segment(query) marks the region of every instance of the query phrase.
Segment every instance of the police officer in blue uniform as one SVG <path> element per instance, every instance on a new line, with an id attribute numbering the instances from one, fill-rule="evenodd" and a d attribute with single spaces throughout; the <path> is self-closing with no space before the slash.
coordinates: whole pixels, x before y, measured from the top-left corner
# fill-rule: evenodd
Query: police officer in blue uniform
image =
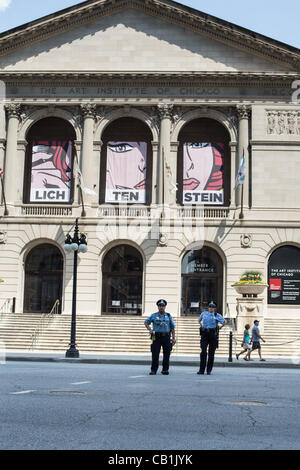
<path id="1" fill-rule="evenodd" d="M 171 315 L 165 311 L 167 304 L 166 300 L 160 299 L 157 303 L 159 311 L 147 318 L 144 324 L 150 333 L 152 340 L 151 350 L 152 354 L 152 362 L 150 375 L 156 375 L 159 364 L 159 355 L 162 346 L 163 349 L 163 364 L 162 375 L 169 375 L 169 360 L 172 348 L 172 346 L 176 343 L 175 334 L 175 325 Z M 151 323 L 154 324 L 152 328 L 150 327 Z"/>
<path id="2" fill-rule="evenodd" d="M 197 374 L 204 374 L 206 369 L 209 376 L 213 368 L 215 351 L 218 346 L 218 333 L 221 328 L 226 324 L 225 320 L 220 314 L 216 313 L 216 305 L 214 302 L 210 302 L 208 307 L 208 311 L 202 312 L 199 318 L 201 339 L 200 342 L 201 349 L 200 360 L 200 368 Z M 218 323 L 220 323 L 223 325 L 219 328 Z M 207 358 L 207 347 L 208 349 L 208 361 Z"/>

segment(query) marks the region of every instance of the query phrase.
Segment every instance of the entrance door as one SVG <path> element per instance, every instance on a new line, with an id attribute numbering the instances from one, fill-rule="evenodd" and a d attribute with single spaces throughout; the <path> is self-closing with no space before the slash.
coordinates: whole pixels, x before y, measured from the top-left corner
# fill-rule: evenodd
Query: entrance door
<path id="1" fill-rule="evenodd" d="M 186 254 L 183 260 L 182 267 L 182 300 L 181 313 L 185 315 L 198 314 L 208 307 L 209 302 L 213 300 L 217 303 L 218 312 L 222 314 L 223 298 L 223 264 L 221 259 L 217 253 L 209 247 L 205 247 L 201 250 L 190 251 Z"/>
<path id="2" fill-rule="evenodd" d="M 31 250 L 27 257 L 25 265 L 24 313 L 49 313 L 51 310 L 56 300 L 60 300 L 61 305 L 62 296 L 63 274 L 63 256 L 59 249 L 53 245 L 49 244 L 43 244 Z"/>
<path id="3" fill-rule="evenodd" d="M 142 292 L 143 262 L 140 253 L 134 248 L 128 245 L 121 245 L 110 250 L 103 261 L 103 287 L 102 294 L 103 298 L 102 305 L 102 312 L 105 314 L 117 314 L 138 315 L 142 315 Z"/>

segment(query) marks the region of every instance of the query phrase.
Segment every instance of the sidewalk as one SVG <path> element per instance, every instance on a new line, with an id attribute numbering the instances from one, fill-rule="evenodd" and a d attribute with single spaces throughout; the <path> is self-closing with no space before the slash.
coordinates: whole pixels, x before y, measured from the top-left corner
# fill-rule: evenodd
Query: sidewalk
<path id="1" fill-rule="evenodd" d="M 150 354 L 116 354 L 112 353 L 100 354 L 93 354 L 81 353 L 79 358 L 70 359 L 65 357 L 65 352 L 36 352 L 8 351 L 5 357 L 6 361 L 19 361 L 68 363 L 69 362 L 93 364 L 129 364 L 150 366 L 151 360 Z M 300 357 L 298 362 L 290 358 L 281 359 L 273 358 L 267 358 L 265 362 L 261 362 L 256 358 L 250 362 L 245 362 L 242 357 L 239 361 L 234 358 L 229 362 L 228 357 L 215 357 L 215 367 L 246 367 L 289 368 L 300 369 Z M 173 354 L 170 361 L 170 365 L 183 366 L 189 366 L 199 368 L 199 356 L 185 356 Z"/>

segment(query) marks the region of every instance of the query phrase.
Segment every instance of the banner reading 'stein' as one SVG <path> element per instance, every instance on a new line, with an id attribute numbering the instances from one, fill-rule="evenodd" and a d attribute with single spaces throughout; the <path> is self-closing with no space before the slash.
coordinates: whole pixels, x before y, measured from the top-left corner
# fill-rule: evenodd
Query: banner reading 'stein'
<path id="1" fill-rule="evenodd" d="M 32 154 L 31 184 L 30 193 L 30 202 L 65 203 L 71 202 L 72 161 L 72 141 L 34 141 L 33 145 Z"/>
<path id="2" fill-rule="evenodd" d="M 183 146 L 183 204 L 220 205 L 224 205 L 224 176 L 223 172 L 224 158 L 224 143 L 185 143 Z"/>
<path id="3" fill-rule="evenodd" d="M 107 162 L 106 185 L 106 193 L 105 202 L 109 203 L 146 204 L 146 180 L 147 158 L 147 143 L 143 142 L 133 142 L 115 141 L 107 143 Z"/>

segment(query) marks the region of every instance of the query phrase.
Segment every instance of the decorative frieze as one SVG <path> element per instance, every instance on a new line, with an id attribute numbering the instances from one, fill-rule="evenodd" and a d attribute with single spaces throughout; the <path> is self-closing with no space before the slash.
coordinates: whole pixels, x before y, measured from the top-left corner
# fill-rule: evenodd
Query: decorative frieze
<path id="1" fill-rule="evenodd" d="M 294 111 L 288 110 L 284 111 L 280 110 L 270 110 L 266 112 L 267 126 L 267 135 L 300 135 L 300 111 Z"/>

